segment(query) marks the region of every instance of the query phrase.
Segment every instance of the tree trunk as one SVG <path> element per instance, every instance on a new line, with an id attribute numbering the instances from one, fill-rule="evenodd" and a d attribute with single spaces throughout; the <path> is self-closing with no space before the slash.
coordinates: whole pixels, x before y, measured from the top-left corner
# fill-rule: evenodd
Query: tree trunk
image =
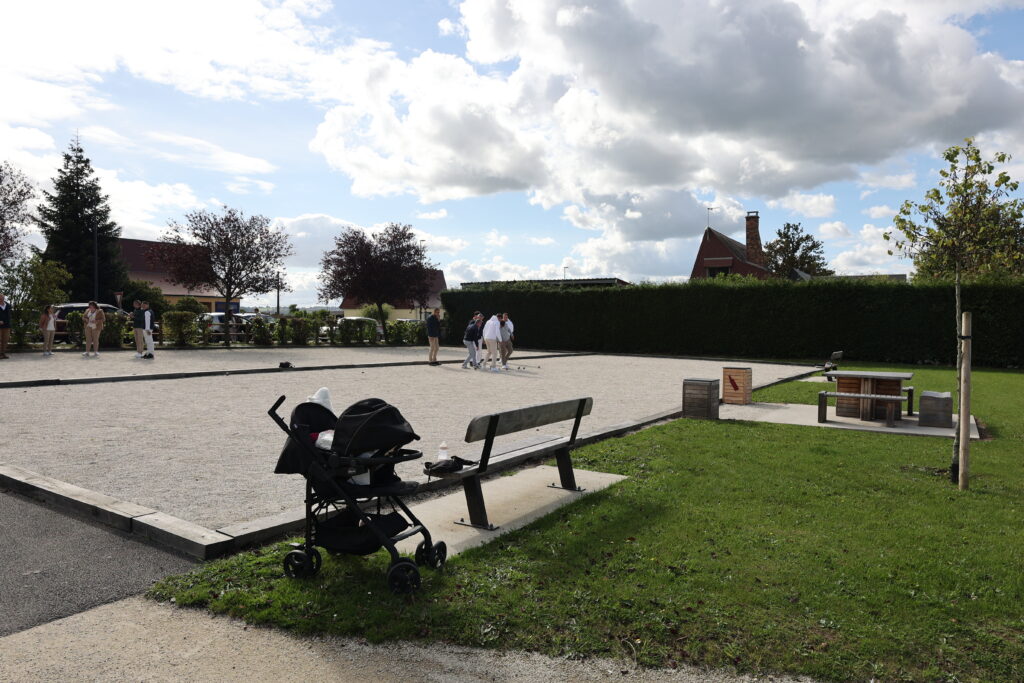
<path id="1" fill-rule="evenodd" d="M 231 299 L 230 295 L 226 295 L 225 304 L 225 308 L 222 327 L 224 335 L 224 344 L 226 348 L 230 348 L 231 332 L 232 327 L 230 323 L 233 317 L 231 309 Z"/>

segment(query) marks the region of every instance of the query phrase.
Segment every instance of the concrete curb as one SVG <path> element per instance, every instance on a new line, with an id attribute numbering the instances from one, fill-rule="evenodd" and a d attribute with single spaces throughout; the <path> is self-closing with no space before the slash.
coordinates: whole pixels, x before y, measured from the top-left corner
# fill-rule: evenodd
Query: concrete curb
<path id="1" fill-rule="evenodd" d="M 398 361 L 394 362 L 325 365 L 282 368 L 278 367 L 167 373 L 147 375 L 130 375 L 61 379 L 47 379 L 0 382 L 0 389 L 50 386 L 61 385 L 81 385 L 105 383 L 167 380 L 206 377 L 311 371 L 361 369 L 387 367 L 399 367 L 427 365 L 427 361 Z M 516 356 L 525 360 L 596 355 L 595 353 L 557 353 L 531 356 Z M 461 360 L 438 361 L 443 364 L 462 364 Z"/>
<path id="2" fill-rule="evenodd" d="M 305 521 L 305 508 L 299 507 L 273 515 L 212 530 L 158 511 L 118 499 L 14 466 L 0 463 L 0 485 L 22 494 L 95 520 L 118 529 L 139 535 L 193 557 L 208 560 L 279 537 L 302 528 Z M 488 469 L 485 480 L 522 465 L 553 456 L 566 442 L 566 438 L 549 438 L 540 436 L 538 442 L 511 444 L 506 451 L 493 454 L 508 456 L 496 460 Z M 579 435 L 574 448 L 585 446 L 611 438 L 616 438 L 661 422 L 682 417 L 681 408 L 648 415 L 635 421 L 628 421 Z M 417 493 L 435 492 L 460 486 L 461 480 L 440 478 L 420 484 Z M 762 388 L 812 374 L 815 370 L 804 374 L 757 387 Z M 531 357 L 560 357 L 552 355 Z"/>

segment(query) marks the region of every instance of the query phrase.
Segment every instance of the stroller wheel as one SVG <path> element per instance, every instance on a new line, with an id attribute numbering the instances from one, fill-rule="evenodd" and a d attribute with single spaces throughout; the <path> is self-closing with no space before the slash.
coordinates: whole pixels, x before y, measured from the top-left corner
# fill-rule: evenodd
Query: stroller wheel
<path id="1" fill-rule="evenodd" d="M 444 541 L 440 541 L 433 546 L 433 560 L 429 565 L 434 569 L 441 569 L 445 564 L 447 557 L 447 547 Z"/>
<path id="2" fill-rule="evenodd" d="M 420 566 L 428 566 L 433 569 L 439 569 L 443 566 L 447 556 L 447 549 L 446 545 L 442 540 L 431 547 L 427 546 L 425 539 L 419 543 L 415 552 L 415 556 L 416 564 Z"/>
<path id="3" fill-rule="evenodd" d="M 293 550 L 286 554 L 284 561 L 284 570 L 286 575 L 290 578 L 304 578 L 313 576 L 319 571 L 322 560 L 320 553 L 313 547 L 308 553 L 304 550 Z"/>
<path id="4" fill-rule="evenodd" d="M 417 590 L 420 586 L 420 575 L 415 563 L 407 559 L 403 559 L 391 565 L 387 573 L 387 584 L 394 594 L 408 594 Z"/>

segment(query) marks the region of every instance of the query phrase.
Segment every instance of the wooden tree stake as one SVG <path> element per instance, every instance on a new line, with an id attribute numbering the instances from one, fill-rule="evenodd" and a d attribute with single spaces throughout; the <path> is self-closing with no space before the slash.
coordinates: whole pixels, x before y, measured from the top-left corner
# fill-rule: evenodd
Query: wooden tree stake
<path id="1" fill-rule="evenodd" d="M 968 490 L 969 480 L 970 417 L 971 367 L 971 312 L 962 312 L 962 330 L 961 334 L 962 358 L 959 415 L 959 490 Z"/>

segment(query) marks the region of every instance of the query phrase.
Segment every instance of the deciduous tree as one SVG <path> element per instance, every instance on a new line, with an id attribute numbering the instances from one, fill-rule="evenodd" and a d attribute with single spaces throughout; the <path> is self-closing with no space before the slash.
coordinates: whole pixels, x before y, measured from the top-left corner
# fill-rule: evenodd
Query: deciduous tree
<path id="1" fill-rule="evenodd" d="M 1024 262 L 1024 252 L 1020 243 L 1021 200 L 1010 195 L 1018 189 L 1018 182 L 1012 180 L 1006 171 L 996 172 L 996 166 L 1009 163 L 1010 155 L 1000 152 L 986 160 L 972 138 L 967 138 L 964 145 L 948 147 L 943 156 L 949 167 L 940 171 L 939 186 L 926 191 L 924 202 L 905 201 L 894 219 L 894 230 L 885 234 L 885 238 L 894 242 L 896 250 L 912 258 L 934 274 L 943 273 L 953 277 L 955 295 L 958 390 L 962 361 L 962 349 L 959 340 L 962 320 L 961 283 L 964 275 L 981 273 L 1002 267 L 1015 267 Z M 954 460 L 959 445 L 954 442 Z"/>
<path id="2" fill-rule="evenodd" d="M 127 282 L 127 272 L 122 260 L 119 242 L 120 228 L 111 218 L 107 195 L 103 194 L 90 163 L 77 139 L 70 143 L 68 151 L 63 155 L 63 164 L 53 181 L 54 193 L 44 191 L 44 200 L 38 209 L 38 223 L 47 242 L 43 255 L 44 259 L 62 262 L 71 274 L 68 290 L 71 299 L 77 301 L 97 300 L 112 303 L 114 291 L 122 291 Z"/>
<path id="3" fill-rule="evenodd" d="M 335 248 L 325 253 L 321 262 L 321 283 L 317 291 L 323 303 L 349 296 L 376 306 L 379 319 L 384 319 L 384 304 L 396 306 L 410 302 L 414 305 L 425 303 L 428 294 L 430 271 L 435 265 L 427 261 L 425 248 L 416 239 L 411 226 L 390 222 L 383 230 L 370 236 L 360 229 L 348 228 L 335 238 Z"/>
<path id="4" fill-rule="evenodd" d="M 766 264 L 770 272 L 780 277 L 788 278 L 794 268 L 813 276 L 831 275 L 835 272 L 828 268 L 824 256 L 822 243 L 803 231 L 801 224 L 786 223 L 778 230 L 776 238 L 765 245 Z"/>
<path id="5" fill-rule="evenodd" d="M 267 294 L 278 285 L 278 274 L 292 250 L 287 233 L 272 225 L 270 219 L 261 215 L 245 216 L 241 211 L 224 206 L 220 214 L 200 209 L 186 214 L 184 223 L 171 222 L 159 245 L 152 248 L 148 256 L 153 263 L 166 269 L 173 283 L 192 289 L 213 288 L 224 298 L 226 311 L 231 309 L 231 300 L 245 296 Z M 230 335 L 225 335 L 225 344 L 230 345 Z"/>
<path id="6" fill-rule="evenodd" d="M 35 195 L 34 187 L 24 174 L 8 162 L 0 162 L 0 263 L 11 261 L 19 255 L 24 226 L 32 220 L 30 208 Z"/>
<path id="7" fill-rule="evenodd" d="M 15 344 L 22 345 L 26 342 L 27 336 L 37 323 L 44 307 L 48 305 L 67 301 L 67 294 L 64 287 L 72 276 L 60 263 L 44 260 L 36 249 L 29 256 L 0 269 L 0 290 L 13 308 L 12 332 Z"/>

